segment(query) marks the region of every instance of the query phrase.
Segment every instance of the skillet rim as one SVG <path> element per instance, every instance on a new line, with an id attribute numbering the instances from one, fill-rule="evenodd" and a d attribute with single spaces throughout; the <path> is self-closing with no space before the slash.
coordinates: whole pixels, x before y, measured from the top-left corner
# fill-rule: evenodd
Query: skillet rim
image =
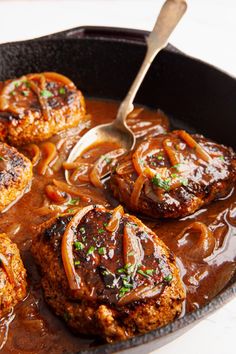
<path id="1" fill-rule="evenodd" d="M 167 336 L 186 328 L 191 325 L 193 325 L 203 318 L 212 313 L 234 298 L 236 295 L 236 279 L 230 281 L 224 289 L 207 304 L 193 312 L 186 314 L 182 317 L 177 319 L 163 327 L 154 330 L 127 340 L 110 344 L 105 344 L 90 348 L 85 350 L 81 350 L 76 353 L 81 354 L 101 354 L 114 353 L 146 344 Z M 145 39 L 149 33 L 148 31 L 115 27 L 95 26 L 80 26 L 74 28 L 39 37 L 32 39 L 1 43 L 0 47 L 4 47 L 5 45 L 24 44 L 34 42 L 38 42 L 46 40 L 62 40 L 79 39 L 81 40 L 90 38 L 95 40 L 116 42 L 117 41 L 136 44 L 145 45 Z M 178 49 L 170 44 L 163 50 L 165 51 L 175 53 L 181 56 L 186 57 L 193 61 L 200 63 L 210 69 L 210 68 L 236 81 L 236 77 L 229 73 L 211 64 L 207 63 L 202 60 L 182 52 Z"/>

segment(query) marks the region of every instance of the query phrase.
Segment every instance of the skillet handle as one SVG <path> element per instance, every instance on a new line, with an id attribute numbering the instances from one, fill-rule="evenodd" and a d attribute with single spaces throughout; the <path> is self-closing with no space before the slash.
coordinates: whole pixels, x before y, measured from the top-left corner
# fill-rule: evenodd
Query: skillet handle
<path id="1" fill-rule="evenodd" d="M 134 42 L 142 44 L 146 43 L 146 39 L 149 34 L 149 32 L 141 30 L 123 28 L 115 27 L 91 26 L 83 26 L 79 27 L 60 32 L 41 37 L 40 38 L 41 40 L 56 39 L 96 39 L 107 40 L 111 39 L 112 41 L 116 40 L 125 42 L 126 41 L 130 42 Z"/>

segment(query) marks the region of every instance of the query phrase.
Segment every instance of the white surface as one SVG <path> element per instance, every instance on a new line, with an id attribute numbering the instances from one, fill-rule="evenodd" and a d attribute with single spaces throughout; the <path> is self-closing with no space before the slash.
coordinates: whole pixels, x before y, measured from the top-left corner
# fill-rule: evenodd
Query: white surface
<path id="1" fill-rule="evenodd" d="M 136 28 L 150 30 L 154 23 L 158 10 L 163 2 L 159 0 L 105 0 L 43 1 L 0 1 L 0 42 L 27 39 L 82 25 L 101 25 Z M 203 59 L 227 71 L 236 77 L 236 43 L 235 39 L 236 29 L 236 0 L 189 0 L 189 8 L 187 13 L 171 39 L 172 44 L 189 54 Z M 160 354 L 170 354 L 175 353 L 180 354 L 230 354 L 235 353 L 236 298 L 214 314 L 205 319 L 192 329 L 178 339 L 156 351 Z"/>

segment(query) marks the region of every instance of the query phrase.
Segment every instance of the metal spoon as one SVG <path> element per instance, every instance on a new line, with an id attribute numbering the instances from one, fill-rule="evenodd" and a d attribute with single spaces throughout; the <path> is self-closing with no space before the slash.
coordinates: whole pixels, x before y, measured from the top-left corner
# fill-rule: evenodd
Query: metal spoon
<path id="1" fill-rule="evenodd" d="M 187 8 L 187 3 L 183 0 L 166 0 L 160 11 L 158 18 L 152 31 L 147 38 L 147 50 L 146 55 L 138 73 L 127 95 L 121 104 L 118 111 L 116 118 L 112 123 L 99 125 L 88 131 L 76 144 L 71 151 L 66 162 L 74 162 L 87 148 L 95 143 L 106 141 L 117 143 L 117 145 L 127 150 L 131 150 L 135 147 L 136 140 L 135 136 L 126 124 L 126 117 L 133 109 L 133 102 L 137 92 L 152 62 L 156 56 L 166 45 L 169 37 L 184 14 Z M 65 177 L 68 183 L 70 183 L 69 178 L 69 174 L 67 170 L 65 170 Z"/>

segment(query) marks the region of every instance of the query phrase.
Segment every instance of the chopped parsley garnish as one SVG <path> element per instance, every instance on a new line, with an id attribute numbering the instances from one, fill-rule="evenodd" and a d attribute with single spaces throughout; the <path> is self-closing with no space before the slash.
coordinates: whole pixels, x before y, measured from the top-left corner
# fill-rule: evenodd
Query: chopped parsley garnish
<path id="1" fill-rule="evenodd" d="M 68 209 L 67 212 L 70 213 L 74 213 L 76 211 L 73 209 Z"/>
<path id="2" fill-rule="evenodd" d="M 95 252 L 95 247 L 93 246 L 91 246 L 87 252 L 87 255 L 89 255 L 93 254 L 94 250 Z"/>
<path id="3" fill-rule="evenodd" d="M 146 274 L 143 270 L 139 269 L 138 271 L 137 269 L 137 273 L 138 273 L 143 276 L 147 278 L 148 277 L 150 276 Z"/>
<path id="4" fill-rule="evenodd" d="M 173 279 L 173 278 L 172 274 L 168 274 L 170 275 L 164 277 L 164 281 L 169 282 Z"/>
<path id="5" fill-rule="evenodd" d="M 0 161 L 4 161 L 5 160 L 1 155 L 0 157 Z"/>
<path id="6" fill-rule="evenodd" d="M 125 279 L 123 279 L 123 284 L 125 288 L 127 288 L 132 289 L 133 287 L 134 286 Z"/>
<path id="7" fill-rule="evenodd" d="M 121 268 L 116 271 L 121 274 L 126 272 L 127 271 L 123 268 Z"/>
<path id="8" fill-rule="evenodd" d="M 30 83 L 28 81 L 24 81 L 25 86 L 28 88 L 30 87 Z"/>
<path id="9" fill-rule="evenodd" d="M 26 97 L 29 95 L 29 91 L 22 91 L 21 94 Z"/>
<path id="10" fill-rule="evenodd" d="M 83 250 L 85 246 L 84 245 L 82 242 L 78 241 L 77 241 L 75 242 L 74 243 L 75 249 L 78 250 Z"/>
<path id="11" fill-rule="evenodd" d="M 80 199 L 78 198 L 76 198 L 72 199 L 74 198 L 70 199 L 71 200 L 67 203 L 70 205 L 74 205 L 78 203 Z"/>
<path id="12" fill-rule="evenodd" d="M 79 260 L 75 260 L 74 263 L 75 266 L 79 266 L 80 265 L 80 261 Z"/>
<path id="13" fill-rule="evenodd" d="M 152 178 L 152 183 L 158 187 L 159 187 L 165 190 L 165 191 L 169 191 L 170 190 L 170 186 L 171 180 L 170 178 L 165 179 L 165 180 L 161 178 L 160 174 L 155 174 L 157 175 Z"/>
<path id="14" fill-rule="evenodd" d="M 13 96 L 17 94 L 16 93 L 15 91 L 11 91 L 10 94 L 11 95 Z"/>
<path id="15" fill-rule="evenodd" d="M 159 155 L 156 157 L 158 160 L 163 160 L 165 158 L 163 156 Z"/>
<path id="16" fill-rule="evenodd" d="M 20 84 L 18 81 L 14 83 L 15 88 L 17 88 L 21 85 Z"/>
<path id="17" fill-rule="evenodd" d="M 123 297 L 126 293 L 130 291 L 130 288 L 122 287 L 119 291 L 119 297 Z"/>
<path id="18" fill-rule="evenodd" d="M 186 178 L 182 178 L 180 181 L 183 186 L 187 186 L 188 184 L 188 179 Z"/>
<path id="19" fill-rule="evenodd" d="M 108 225 L 109 224 L 105 222 L 104 224 L 103 222 L 104 227 L 107 227 Z"/>
<path id="20" fill-rule="evenodd" d="M 85 227 L 81 227 L 79 230 L 81 234 L 85 234 L 86 230 L 85 232 Z"/>
<path id="21" fill-rule="evenodd" d="M 50 91 L 46 90 L 42 90 L 40 93 L 41 96 L 45 98 L 49 98 L 54 96 L 53 95 Z"/>
<path id="22" fill-rule="evenodd" d="M 224 156 L 219 156 L 218 158 L 223 161 L 225 160 Z"/>
<path id="23" fill-rule="evenodd" d="M 105 230 L 101 228 L 99 230 L 98 228 L 98 233 L 101 234 L 105 232 Z"/>
<path id="24" fill-rule="evenodd" d="M 171 174 L 171 178 L 176 178 L 178 175 L 176 173 L 172 173 L 174 174 Z"/>
<path id="25" fill-rule="evenodd" d="M 65 95 L 65 91 L 66 92 L 64 87 L 60 87 L 62 88 L 59 88 L 59 94 L 63 95 L 64 93 Z"/>
<path id="26" fill-rule="evenodd" d="M 152 276 L 154 272 L 154 269 L 147 269 L 145 272 L 146 274 Z"/>
<path id="27" fill-rule="evenodd" d="M 106 248 L 105 247 L 101 247 L 98 249 L 98 253 L 101 255 L 107 254 L 106 253 Z"/>

